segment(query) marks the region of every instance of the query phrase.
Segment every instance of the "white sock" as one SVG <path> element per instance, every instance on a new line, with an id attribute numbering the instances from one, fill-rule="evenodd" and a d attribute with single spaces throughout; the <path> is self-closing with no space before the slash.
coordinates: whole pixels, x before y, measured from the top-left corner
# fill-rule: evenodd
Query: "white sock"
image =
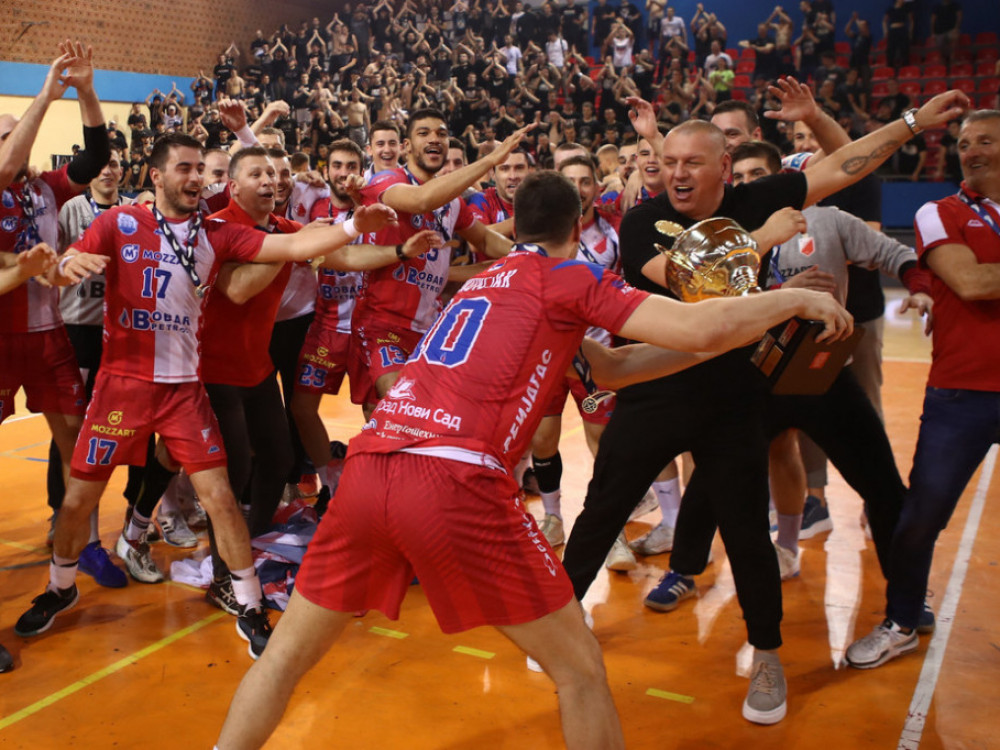
<path id="1" fill-rule="evenodd" d="M 72 587 L 75 583 L 77 572 L 78 560 L 67 560 L 53 555 L 53 559 L 50 563 L 50 576 L 49 589 L 56 590 L 64 590 Z"/>
<path id="2" fill-rule="evenodd" d="M 652 488 L 659 504 L 662 516 L 662 524 L 675 528 L 681 501 L 680 479 L 676 477 L 668 480 L 657 481 L 652 484 Z"/>
<path id="3" fill-rule="evenodd" d="M 555 515 L 561 519 L 561 489 L 556 491 L 547 493 L 541 493 L 541 497 L 544 509 L 545 515 Z"/>
<path id="4" fill-rule="evenodd" d="M 136 541 L 140 539 L 142 535 L 148 531 L 152 519 L 144 517 L 134 509 L 128 527 L 125 532 L 125 539 L 131 541 Z"/>
<path id="5" fill-rule="evenodd" d="M 238 603 L 246 609 L 260 608 L 262 595 L 260 583 L 255 570 L 252 566 L 244 569 L 231 571 L 231 578 L 234 595 Z"/>
<path id="6" fill-rule="evenodd" d="M 99 525 L 99 506 L 95 506 L 89 517 L 90 525 L 90 536 L 87 543 L 100 542 Z"/>

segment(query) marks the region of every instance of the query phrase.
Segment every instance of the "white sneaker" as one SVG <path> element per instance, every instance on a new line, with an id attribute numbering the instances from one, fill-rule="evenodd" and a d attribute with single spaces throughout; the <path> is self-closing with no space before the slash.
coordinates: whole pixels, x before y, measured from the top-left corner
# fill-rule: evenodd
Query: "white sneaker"
<path id="1" fill-rule="evenodd" d="M 529 656 L 526 656 L 526 665 L 529 670 L 537 673 L 541 673 L 544 671 L 538 662 Z M 584 619 L 585 623 L 590 630 L 593 631 L 594 625 L 593 617 L 590 612 L 584 610 Z"/>
<path id="2" fill-rule="evenodd" d="M 639 503 L 630 515 L 628 520 L 632 521 L 649 513 L 658 507 L 658 501 L 652 488 L 648 489 Z"/>
<path id="3" fill-rule="evenodd" d="M 783 581 L 799 576 L 800 572 L 800 562 L 801 550 L 794 552 L 775 542 L 774 547 L 776 552 L 779 565 L 780 577 Z"/>
<path id="4" fill-rule="evenodd" d="M 609 570 L 623 572 L 635 570 L 637 566 L 637 560 L 628 545 L 623 530 L 618 536 L 609 552 L 605 562 L 605 567 Z"/>
<path id="5" fill-rule="evenodd" d="M 847 663 L 856 668 L 867 669 L 879 666 L 896 657 L 917 649 L 919 642 L 916 630 L 905 634 L 893 620 L 886 619 L 868 635 L 856 641 L 847 649 L 846 656 Z"/>
<path id="6" fill-rule="evenodd" d="M 168 513 L 157 517 L 156 521 L 160 528 L 163 539 L 168 545 L 184 548 L 190 548 L 198 546 L 198 537 L 189 527 L 183 514 L 179 513 Z"/>
<path id="7" fill-rule="evenodd" d="M 164 574 L 159 570 L 152 558 L 145 534 L 138 541 L 129 541 L 123 533 L 119 538 L 116 547 L 116 553 L 123 561 L 130 575 L 137 581 L 150 584 L 161 583 L 165 580 Z"/>
<path id="8" fill-rule="evenodd" d="M 672 550 L 674 535 L 674 527 L 667 525 L 662 521 L 646 534 L 629 543 L 630 550 L 642 556 L 651 556 L 661 554 Z"/>
<path id="9" fill-rule="evenodd" d="M 565 538 L 563 522 L 560 517 L 553 514 L 547 514 L 540 525 L 540 530 L 546 539 L 553 548 L 565 543 Z"/>

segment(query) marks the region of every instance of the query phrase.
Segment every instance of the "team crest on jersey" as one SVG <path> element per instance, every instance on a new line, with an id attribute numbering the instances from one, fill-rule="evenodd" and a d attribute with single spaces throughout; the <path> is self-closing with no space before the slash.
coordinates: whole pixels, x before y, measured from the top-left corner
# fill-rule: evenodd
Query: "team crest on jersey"
<path id="1" fill-rule="evenodd" d="M 400 377 L 390 390 L 386 394 L 389 398 L 412 401 L 417 400 L 413 393 L 414 381 L 404 377 Z"/>
<path id="2" fill-rule="evenodd" d="M 2 204 L 4 208 L 10 209 L 15 207 L 15 200 L 13 196 L 10 191 L 5 189 L 2 194 Z"/>
<path id="3" fill-rule="evenodd" d="M 117 218 L 117 227 L 122 234 L 129 236 L 135 234 L 138 229 L 138 222 L 134 217 L 126 213 L 120 213 Z"/>
<path id="4" fill-rule="evenodd" d="M 138 259 L 140 247 L 138 244 L 126 244 L 121 247 L 120 253 L 123 260 L 128 263 L 132 263 Z"/>
<path id="5" fill-rule="evenodd" d="M 305 206 L 302 204 L 298 204 L 295 208 L 295 214 L 301 217 L 305 216 L 306 211 L 305 210 Z"/>
<path id="6" fill-rule="evenodd" d="M 211 434 L 211 428 L 205 428 L 201 430 L 201 434 L 204 442 L 208 442 Z"/>
<path id="7" fill-rule="evenodd" d="M 109 412 L 107 420 L 110 425 L 118 425 L 122 422 L 123 416 L 123 412 L 119 410 Z"/>
<path id="8" fill-rule="evenodd" d="M 0 222 L 0 229 L 6 232 L 11 233 L 16 232 L 19 222 L 18 218 L 13 216 L 6 216 Z"/>

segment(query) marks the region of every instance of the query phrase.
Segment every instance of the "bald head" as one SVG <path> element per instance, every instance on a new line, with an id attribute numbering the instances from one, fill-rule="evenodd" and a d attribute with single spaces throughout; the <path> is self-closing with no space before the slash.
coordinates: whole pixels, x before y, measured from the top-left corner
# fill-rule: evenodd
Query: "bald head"
<path id="1" fill-rule="evenodd" d="M 722 130 L 714 124 L 700 120 L 689 120 L 673 128 L 667 135 L 664 140 L 679 137 L 702 136 L 705 143 L 716 148 L 720 157 L 726 150 L 726 139 Z"/>

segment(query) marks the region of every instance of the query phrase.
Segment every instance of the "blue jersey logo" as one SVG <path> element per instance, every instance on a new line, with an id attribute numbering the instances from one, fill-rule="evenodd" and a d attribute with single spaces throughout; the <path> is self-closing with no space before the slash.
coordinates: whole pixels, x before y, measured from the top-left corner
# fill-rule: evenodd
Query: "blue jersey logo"
<path id="1" fill-rule="evenodd" d="M 136 219 L 130 215 L 125 213 L 120 213 L 117 218 L 117 227 L 122 234 L 129 236 L 135 234 L 138 229 L 138 223 Z"/>

